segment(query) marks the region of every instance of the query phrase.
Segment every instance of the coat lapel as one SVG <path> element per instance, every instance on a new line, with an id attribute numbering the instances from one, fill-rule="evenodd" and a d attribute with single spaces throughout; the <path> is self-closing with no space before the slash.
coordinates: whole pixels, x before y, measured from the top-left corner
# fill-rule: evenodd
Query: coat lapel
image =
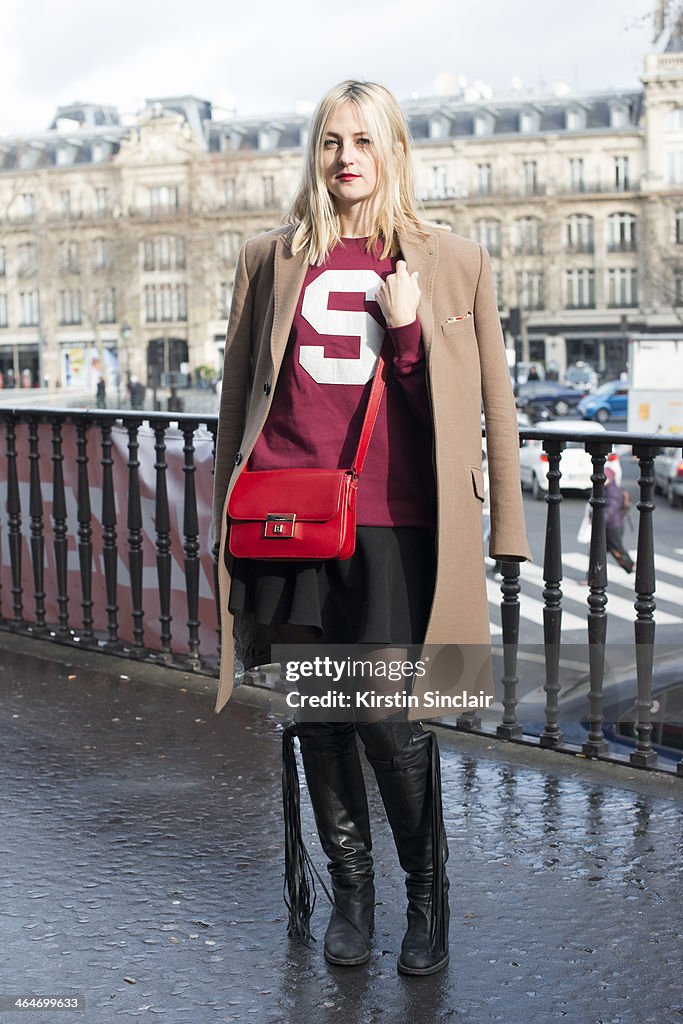
<path id="1" fill-rule="evenodd" d="M 274 261 L 274 301 L 273 322 L 271 334 L 271 356 L 276 375 L 279 370 L 286 348 L 298 301 L 303 285 L 308 265 L 302 251 L 295 255 L 291 254 L 290 243 L 291 233 L 283 234 L 277 237 Z"/>
<path id="2" fill-rule="evenodd" d="M 399 232 L 399 244 L 409 273 L 418 271 L 421 296 L 418 308 L 418 316 L 421 325 L 423 341 L 427 358 L 430 354 L 434 331 L 433 298 L 434 281 L 438 258 L 438 230 L 430 229 L 427 238 L 413 227 L 409 227 L 405 232 Z"/>

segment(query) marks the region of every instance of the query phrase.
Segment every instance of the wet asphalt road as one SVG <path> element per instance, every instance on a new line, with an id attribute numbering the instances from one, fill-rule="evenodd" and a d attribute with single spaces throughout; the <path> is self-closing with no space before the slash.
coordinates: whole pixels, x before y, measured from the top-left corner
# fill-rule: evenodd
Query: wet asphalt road
<path id="1" fill-rule="evenodd" d="M 368 776 L 380 901 L 371 963 L 351 969 L 329 967 L 320 948 L 308 951 L 286 939 L 282 876 L 279 756 L 282 718 L 234 700 L 220 716 L 213 714 L 213 684 L 172 673 L 176 685 L 158 685 L 164 672 L 94 655 L 95 668 L 67 650 L 53 649 L 54 662 L 32 654 L 34 643 L 14 640 L 14 651 L 1 650 L 0 717 L 3 780 L 0 818 L 2 994 L 83 994 L 86 1010 L 0 1012 L 3 1022 L 110 1024 L 136 1018 L 191 1024 L 246 1022 L 376 1024 L 467 1022 L 603 1024 L 678 1024 L 683 1020 L 682 962 L 683 780 L 642 775 L 629 768 L 582 763 L 552 752 L 528 751 L 465 735 L 442 740 L 442 757 L 451 886 L 451 965 L 435 978 L 412 979 L 397 974 L 395 965 L 404 926 L 402 878 L 374 782 Z M 303 824 L 319 868 L 324 865 L 305 799 Z M 328 914 L 321 894 L 313 924 L 321 941 Z"/>

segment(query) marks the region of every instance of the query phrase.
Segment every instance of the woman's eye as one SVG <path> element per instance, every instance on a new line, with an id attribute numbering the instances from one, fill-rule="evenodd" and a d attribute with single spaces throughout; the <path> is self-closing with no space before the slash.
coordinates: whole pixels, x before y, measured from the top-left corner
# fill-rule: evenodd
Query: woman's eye
<path id="1" fill-rule="evenodd" d="M 370 139 L 364 137 L 359 139 L 359 144 L 364 145 L 370 145 Z"/>
<path id="2" fill-rule="evenodd" d="M 325 148 L 329 148 L 337 145 L 337 140 L 331 139 L 329 138 L 324 141 L 324 146 Z"/>

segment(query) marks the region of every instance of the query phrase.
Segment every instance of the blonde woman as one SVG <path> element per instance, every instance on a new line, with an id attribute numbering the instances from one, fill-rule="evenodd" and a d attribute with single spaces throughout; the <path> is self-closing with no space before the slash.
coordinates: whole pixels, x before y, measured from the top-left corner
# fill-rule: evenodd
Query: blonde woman
<path id="1" fill-rule="evenodd" d="M 404 650 L 414 644 L 490 644 L 482 544 L 481 406 L 486 414 L 491 506 L 490 557 L 505 560 L 528 559 L 519 483 L 517 422 L 487 253 L 482 246 L 428 224 L 417 211 L 408 126 L 391 91 L 375 83 L 346 81 L 329 91 L 312 116 L 303 178 L 283 227 L 247 240 L 239 255 L 227 336 L 215 468 L 214 535 L 219 541 L 219 588 L 223 644 L 217 712 L 227 703 L 233 684 L 233 616 L 266 627 L 282 642 L 363 644 L 381 651 Z M 333 964 L 354 966 L 370 959 L 375 902 L 369 814 L 356 736 L 374 770 L 406 879 L 408 925 L 397 961 L 400 972 L 418 975 L 435 973 L 448 963 L 448 886 L 437 746 L 433 734 L 400 712 L 380 719 L 350 722 L 297 722 L 296 729 L 320 840 L 329 861 L 333 907 L 324 942 L 324 956 Z M 248 460 L 250 470 L 296 467 L 342 468 L 351 464 L 378 355 L 387 334 L 391 340 L 391 372 L 359 485 L 356 551 L 349 560 L 321 562 L 275 562 L 232 560 L 228 553 L 227 498 Z M 289 821 L 286 865 L 290 934 L 309 939 L 310 897 L 300 865 L 306 858 L 295 821 Z M 292 780 L 286 774 L 285 801 L 290 813 Z"/>

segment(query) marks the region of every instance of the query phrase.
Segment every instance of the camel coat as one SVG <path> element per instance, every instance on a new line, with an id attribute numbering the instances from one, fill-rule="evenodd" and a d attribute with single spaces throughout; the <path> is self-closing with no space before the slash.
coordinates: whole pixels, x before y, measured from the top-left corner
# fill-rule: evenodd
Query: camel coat
<path id="1" fill-rule="evenodd" d="M 426 645 L 448 645 L 434 661 L 432 675 L 420 684 L 433 690 L 453 677 L 453 665 L 463 666 L 462 651 L 469 651 L 476 660 L 476 687 L 492 693 L 489 618 L 482 544 L 481 510 L 485 492 L 482 468 L 481 407 L 485 413 L 491 513 L 490 557 L 517 560 L 531 559 L 525 532 L 519 473 L 517 418 L 488 256 L 484 246 L 425 223 L 422 231 L 412 228 L 400 237 L 400 249 L 409 273 L 418 271 L 421 294 L 418 312 L 426 355 L 428 380 L 434 426 L 434 462 L 437 484 L 437 569 L 434 596 L 425 641 Z M 284 226 L 250 239 L 240 249 L 227 334 L 214 475 L 213 536 L 219 543 L 219 595 L 222 635 L 220 679 L 215 711 L 220 712 L 232 694 L 234 674 L 233 618 L 227 608 L 231 561 L 226 545 L 226 501 L 236 480 L 246 464 L 267 417 L 308 264 L 301 253 L 293 255 L 289 246 L 292 228 Z"/>

